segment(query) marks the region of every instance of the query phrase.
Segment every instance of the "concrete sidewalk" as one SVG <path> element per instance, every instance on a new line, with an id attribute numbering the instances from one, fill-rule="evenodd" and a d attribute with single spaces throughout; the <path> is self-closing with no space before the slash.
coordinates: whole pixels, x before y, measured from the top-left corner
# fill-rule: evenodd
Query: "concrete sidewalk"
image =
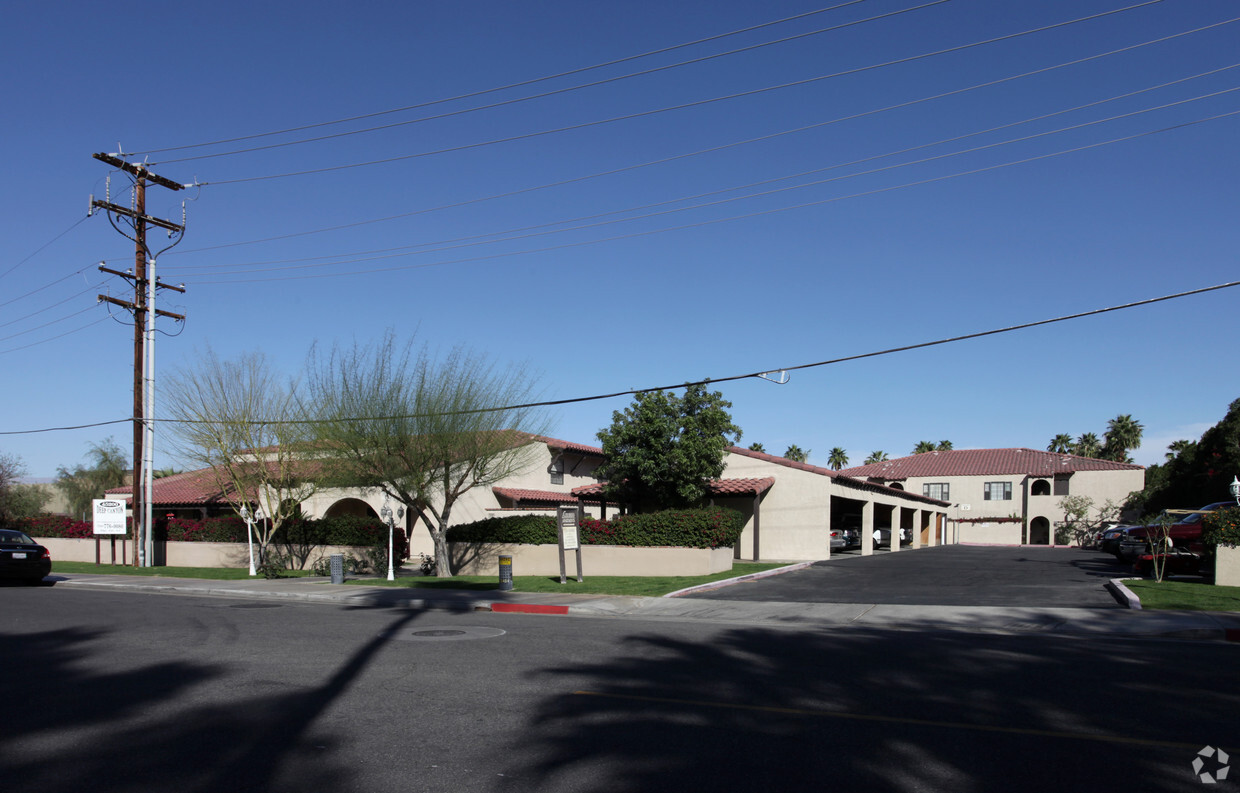
<path id="1" fill-rule="evenodd" d="M 983 632 L 1191 639 L 1240 642 L 1240 613 L 1068 608 L 1030 608 L 817 603 L 790 603 L 571 594 L 393 588 L 360 584 L 333 585 L 325 578 L 263 579 L 225 581 L 136 576 L 81 574 L 54 574 L 45 580 L 59 587 L 217 597 L 326 603 L 355 608 L 407 608 L 463 612 L 486 611 L 655 620 L 691 620 L 725 624 L 822 629 L 849 627 L 910 630 L 956 630 Z"/>

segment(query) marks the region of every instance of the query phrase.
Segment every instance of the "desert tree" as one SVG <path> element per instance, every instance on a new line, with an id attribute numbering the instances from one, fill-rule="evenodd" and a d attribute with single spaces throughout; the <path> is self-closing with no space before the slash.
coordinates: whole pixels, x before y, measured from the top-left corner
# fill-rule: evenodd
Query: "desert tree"
<path id="1" fill-rule="evenodd" d="M 833 447 L 829 453 L 828 466 L 834 470 L 839 470 L 847 466 L 849 459 L 846 450 L 841 447 Z"/>
<path id="2" fill-rule="evenodd" d="M 438 357 L 423 346 L 416 349 L 412 339 L 401 344 L 391 330 L 372 345 L 337 346 L 327 353 L 312 349 L 307 370 L 307 405 L 313 405 L 315 445 L 323 468 L 321 483 L 381 492 L 406 509 L 408 526 L 423 525 L 433 541 L 437 576 L 452 576 L 446 535 L 455 505 L 473 488 L 489 486 L 528 465 L 530 444 L 546 432 L 544 412 L 535 405 L 535 379 L 519 367 L 498 367 L 485 356 L 460 347 Z"/>
<path id="3" fill-rule="evenodd" d="M 922 440 L 918 442 L 912 451 L 912 454 L 920 454 L 934 451 L 938 448 L 935 442 Z"/>
<path id="4" fill-rule="evenodd" d="M 161 400 L 167 421 L 160 425 L 166 427 L 177 457 L 210 470 L 220 493 L 239 516 L 244 509 L 261 510 L 266 520 L 255 523 L 254 530 L 260 560 L 266 561 L 267 549 L 282 525 L 299 513 L 299 507 L 316 489 L 306 425 L 298 403 L 298 383 L 279 374 L 261 352 L 245 353 L 235 360 L 222 360 L 210 349 L 164 377 Z"/>
<path id="5" fill-rule="evenodd" d="M 786 450 L 783 456 L 784 458 L 795 462 L 806 463 L 810 454 L 810 450 L 804 450 L 795 444 L 791 444 Z"/>
<path id="6" fill-rule="evenodd" d="M 25 465 L 18 456 L 0 453 L 0 527 L 4 527 L 17 518 L 30 517 L 39 513 L 50 498 L 50 493 L 37 485 L 24 483 L 20 480 L 26 475 Z"/>
<path id="7" fill-rule="evenodd" d="M 72 469 L 62 466 L 58 468 L 55 486 L 65 495 L 69 513 L 79 520 L 85 519 L 92 511 L 92 500 L 104 497 L 105 490 L 125 485 L 131 471 L 127 456 L 114 439 L 110 437 L 101 442 L 88 444 L 87 463 L 77 465 Z"/>
<path id="8" fill-rule="evenodd" d="M 1073 439 L 1071 435 L 1066 433 L 1061 433 L 1054 436 L 1048 444 L 1047 449 L 1048 452 L 1064 454 L 1072 452 L 1073 446 Z"/>
<path id="9" fill-rule="evenodd" d="M 886 452 L 882 450 L 875 450 L 868 455 L 864 462 L 867 465 L 887 461 L 889 458 Z"/>

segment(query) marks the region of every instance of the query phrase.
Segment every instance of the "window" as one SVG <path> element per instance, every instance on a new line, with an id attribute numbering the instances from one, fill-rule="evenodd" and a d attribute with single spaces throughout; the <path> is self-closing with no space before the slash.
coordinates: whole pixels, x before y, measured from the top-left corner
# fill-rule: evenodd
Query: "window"
<path id="1" fill-rule="evenodd" d="M 1047 496 L 1051 495 L 1051 490 L 1050 483 L 1043 479 L 1039 479 L 1032 482 L 1031 493 L 1032 496 Z"/>
<path id="2" fill-rule="evenodd" d="M 1054 496 L 1065 496 L 1069 495 L 1069 477 L 1066 475 L 1056 475 L 1054 478 Z"/>
<path id="3" fill-rule="evenodd" d="M 989 501 L 1012 500 L 1012 482 L 987 482 L 984 486 L 984 500 Z"/>
<path id="4" fill-rule="evenodd" d="M 927 497 L 943 501 L 950 501 L 950 492 L 949 483 L 927 483 L 923 485 L 923 495 Z"/>
<path id="5" fill-rule="evenodd" d="M 560 485 L 564 484 L 564 464 L 563 457 L 557 457 L 552 462 L 550 468 L 550 478 L 551 484 L 556 484 Z"/>

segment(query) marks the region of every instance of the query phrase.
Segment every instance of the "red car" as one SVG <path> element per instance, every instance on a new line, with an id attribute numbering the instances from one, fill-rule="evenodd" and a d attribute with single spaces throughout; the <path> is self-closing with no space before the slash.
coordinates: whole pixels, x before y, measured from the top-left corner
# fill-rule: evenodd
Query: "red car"
<path id="1" fill-rule="evenodd" d="M 1159 550 L 1159 556 L 1166 560 L 1166 573 L 1205 574 L 1210 571 L 1201 571 L 1201 564 L 1206 549 L 1203 540 L 1204 517 L 1207 512 L 1234 506 L 1234 501 L 1212 503 L 1184 517 L 1166 528 L 1166 539 L 1170 540 L 1171 545 L 1169 549 L 1163 547 L 1163 527 L 1157 524 L 1129 529 L 1120 547 L 1120 556 L 1134 559 L 1134 571 L 1143 574 L 1152 572 L 1154 552 Z"/>

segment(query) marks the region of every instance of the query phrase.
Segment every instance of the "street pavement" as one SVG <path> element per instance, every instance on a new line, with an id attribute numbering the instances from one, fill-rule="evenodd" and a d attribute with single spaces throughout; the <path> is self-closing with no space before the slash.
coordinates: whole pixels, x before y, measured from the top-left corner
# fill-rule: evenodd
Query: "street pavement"
<path id="1" fill-rule="evenodd" d="M 660 598 L 598 595 L 396 588 L 366 585 L 364 580 L 334 586 L 325 578 L 261 579 L 226 581 L 119 575 L 53 574 L 47 584 L 58 587 L 265 600 L 292 600 L 364 607 L 399 607 L 425 610 L 467 612 L 477 611 L 555 614 L 576 617 L 695 621 L 775 627 L 832 629 L 856 627 L 877 629 L 930 630 L 1240 641 L 1240 613 L 1150 611 L 1093 604 L 1085 606 L 994 604 L 876 602 L 874 598 L 855 597 L 859 602 L 830 602 L 788 599 L 761 599 L 760 589 L 787 581 L 793 589 L 804 584 L 795 580 L 816 564 L 800 563 L 755 575 L 741 577 Z M 904 571 L 933 566 L 931 557 L 946 549 L 924 549 L 920 552 L 888 554 Z M 1042 570 L 1051 569 L 1050 558 L 1035 555 L 1055 553 L 1052 549 L 1019 549 Z M 867 558 L 838 560 L 822 568 L 836 572 L 852 564 L 860 574 Z M 856 587 L 852 573 L 840 577 L 841 587 Z"/>

